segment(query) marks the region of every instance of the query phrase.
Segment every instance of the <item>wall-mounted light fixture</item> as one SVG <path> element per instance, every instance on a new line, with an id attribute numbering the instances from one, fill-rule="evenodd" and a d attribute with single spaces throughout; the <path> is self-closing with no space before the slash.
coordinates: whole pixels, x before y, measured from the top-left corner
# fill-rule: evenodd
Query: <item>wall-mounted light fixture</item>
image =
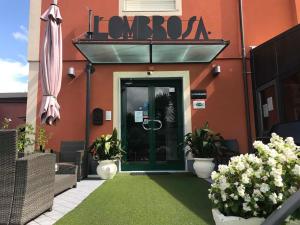
<path id="1" fill-rule="evenodd" d="M 212 74 L 215 76 L 219 75 L 221 72 L 221 66 L 220 65 L 216 65 L 214 66 L 213 66 L 212 70 Z"/>
<path id="2" fill-rule="evenodd" d="M 73 79 L 76 77 L 75 71 L 74 67 L 69 67 L 68 70 L 68 76 Z"/>

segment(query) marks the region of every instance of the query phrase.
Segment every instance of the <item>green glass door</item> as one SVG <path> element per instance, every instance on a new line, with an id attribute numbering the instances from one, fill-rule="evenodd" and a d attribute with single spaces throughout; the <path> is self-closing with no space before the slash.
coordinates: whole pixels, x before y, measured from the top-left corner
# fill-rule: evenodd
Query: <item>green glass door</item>
<path id="1" fill-rule="evenodd" d="M 122 140 L 124 149 L 127 153 L 122 164 L 122 171 L 129 171 L 177 170 L 184 170 L 185 166 L 184 161 L 184 155 L 182 150 L 177 146 L 183 139 L 183 122 L 182 85 L 181 80 L 121 80 L 122 92 L 122 119 L 121 123 L 122 127 Z"/>

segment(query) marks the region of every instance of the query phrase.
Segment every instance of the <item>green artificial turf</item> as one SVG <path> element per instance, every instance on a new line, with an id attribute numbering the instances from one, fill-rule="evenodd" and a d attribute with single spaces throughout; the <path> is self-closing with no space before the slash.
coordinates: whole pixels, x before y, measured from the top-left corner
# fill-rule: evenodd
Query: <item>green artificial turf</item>
<path id="1" fill-rule="evenodd" d="M 141 175 L 119 174 L 112 180 L 106 182 L 95 191 L 84 201 L 79 206 L 69 213 L 56 223 L 58 225 L 91 225 L 95 224 L 100 225 L 191 225 L 214 224 L 211 213 L 211 205 L 207 196 L 209 185 L 207 182 L 196 177 L 191 174 L 187 173 L 183 174 L 153 175 Z"/>

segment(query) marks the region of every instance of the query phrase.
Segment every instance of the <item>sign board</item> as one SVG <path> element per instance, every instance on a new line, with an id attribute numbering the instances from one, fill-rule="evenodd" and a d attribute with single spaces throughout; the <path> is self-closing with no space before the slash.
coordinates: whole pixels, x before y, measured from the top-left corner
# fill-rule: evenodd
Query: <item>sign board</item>
<path id="1" fill-rule="evenodd" d="M 272 97 L 268 97 L 267 100 L 268 109 L 269 111 L 273 111 L 274 110 L 273 99 Z"/>
<path id="2" fill-rule="evenodd" d="M 143 122 L 143 111 L 135 111 L 135 123 L 139 123 Z"/>
<path id="3" fill-rule="evenodd" d="M 207 91 L 205 90 L 192 90 L 191 93 L 191 99 L 207 99 Z"/>
<path id="4" fill-rule="evenodd" d="M 206 101 L 204 100 L 193 100 L 193 109 L 205 109 L 206 107 Z"/>
<path id="5" fill-rule="evenodd" d="M 265 104 L 262 106 L 263 110 L 263 117 L 265 118 L 269 117 L 269 113 L 268 104 Z"/>
<path id="6" fill-rule="evenodd" d="M 158 41 L 173 40 L 185 40 L 189 39 L 200 40 L 209 40 L 208 35 L 211 33 L 207 31 L 202 17 L 198 18 L 196 16 L 192 16 L 189 20 L 183 22 L 181 18 L 177 16 L 172 16 L 167 19 L 162 16 L 152 16 L 152 18 L 145 16 L 136 16 L 132 19 L 128 19 L 127 16 L 119 17 L 121 16 L 115 16 L 111 17 L 108 21 L 108 27 L 105 29 L 103 29 L 103 23 L 107 20 L 103 17 L 98 16 L 94 16 L 94 24 L 93 39 L 101 41 L 114 40 L 154 40 Z M 193 38 L 189 38 L 190 35 L 194 35 Z M 187 27 L 184 27 L 183 24 L 187 24 Z M 107 30 L 107 32 L 103 32 L 103 30 Z"/>

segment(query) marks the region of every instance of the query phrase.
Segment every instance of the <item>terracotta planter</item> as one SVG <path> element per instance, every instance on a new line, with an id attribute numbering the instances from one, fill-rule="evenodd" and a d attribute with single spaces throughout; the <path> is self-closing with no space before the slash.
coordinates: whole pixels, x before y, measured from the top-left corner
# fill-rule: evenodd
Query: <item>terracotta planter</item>
<path id="1" fill-rule="evenodd" d="M 212 212 L 214 220 L 216 224 L 217 225 L 256 225 L 261 225 L 264 221 L 265 220 L 264 218 L 254 217 L 246 219 L 242 218 L 243 217 L 229 216 L 225 216 L 217 209 L 212 209 Z"/>
<path id="2" fill-rule="evenodd" d="M 200 178 L 202 178 L 207 179 L 205 178 L 210 178 L 212 172 L 213 172 L 215 165 L 213 162 L 213 158 L 194 158 L 193 168 L 194 168 L 196 175 Z"/>
<path id="3" fill-rule="evenodd" d="M 111 179 L 116 175 L 117 171 L 117 167 L 115 161 L 111 160 L 104 160 L 102 161 L 98 161 L 99 165 L 98 165 L 96 170 L 99 177 L 104 180 Z"/>

